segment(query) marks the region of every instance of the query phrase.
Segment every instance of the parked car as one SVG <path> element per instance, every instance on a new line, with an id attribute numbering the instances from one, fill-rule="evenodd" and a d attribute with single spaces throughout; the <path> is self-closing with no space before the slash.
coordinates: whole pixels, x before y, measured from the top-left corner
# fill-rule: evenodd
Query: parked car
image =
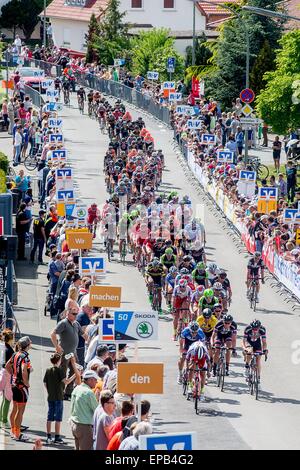
<path id="1" fill-rule="evenodd" d="M 45 91 L 47 90 L 41 89 L 41 84 L 44 80 L 45 79 L 43 70 L 39 68 L 27 67 L 20 67 L 15 71 L 19 71 L 19 73 L 21 77 L 25 84 L 25 85 L 29 86 L 38 91 L 42 91 L 42 93 L 43 93 L 47 92 Z M 11 78 L 13 81 L 16 74 L 15 72 L 11 74 Z"/>

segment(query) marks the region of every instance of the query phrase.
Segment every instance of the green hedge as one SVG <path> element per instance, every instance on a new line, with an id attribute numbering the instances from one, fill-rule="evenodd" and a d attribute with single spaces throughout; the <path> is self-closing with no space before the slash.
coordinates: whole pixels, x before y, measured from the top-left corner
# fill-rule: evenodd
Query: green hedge
<path id="1" fill-rule="evenodd" d="M 4 171 L 5 175 L 8 173 L 8 169 L 9 165 L 8 157 L 2 152 L 0 152 L 0 169 Z"/>
<path id="2" fill-rule="evenodd" d="M 0 194 L 6 193 L 6 176 L 5 172 L 1 169 L 0 170 Z"/>

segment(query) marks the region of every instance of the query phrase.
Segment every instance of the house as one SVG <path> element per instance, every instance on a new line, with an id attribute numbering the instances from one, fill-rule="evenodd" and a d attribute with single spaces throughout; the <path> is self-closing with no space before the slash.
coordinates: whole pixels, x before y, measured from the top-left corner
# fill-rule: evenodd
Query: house
<path id="1" fill-rule="evenodd" d="M 46 10 L 46 16 L 51 23 L 54 44 L 59 47 L 64 47 L 81 52 L 86 50 L 85 40 L 85 36 L 88 30 L 88 26 L 93 12 L 100 22 L 101 14 L 100 9 L 106 7 L 108 0 L 53 0 Z"/>

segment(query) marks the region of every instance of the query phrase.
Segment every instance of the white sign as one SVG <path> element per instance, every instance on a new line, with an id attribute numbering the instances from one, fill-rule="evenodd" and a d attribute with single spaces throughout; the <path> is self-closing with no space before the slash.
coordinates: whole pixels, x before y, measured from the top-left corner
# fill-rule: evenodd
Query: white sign
<path id="1" fill-rule="evenodd" d="M 46 99 L 51 102 L 52 100 L 52 102 L 57 101 L 55 100 L 59 98 L 59 90 L 49 90 L 49 88 L 46 92 Z"/>
<path id="2" fill-rule="evenodd" d="M 164 82 L 163 85 L 163 89 L 166 89 L 170 90 L 175 89 L 175 82 L 171 81 L 166 81 L 168 82 Z"/>
<path id="3" fill-rule="evenodd" d="M 181 114 L 188 115 L 192 115 L 194 114 L 194 110 L 193 107 L 188 106 L 184 105 L 178 105 L 176 108 L 176 113 Z"/>
<path id="4" fill-rule="evenodd" d="M 77 218 L 79 222 L 84 224 L 85 225 L 87 224 L 88 210 L 86 205 L 84 204 L 76 204 L 74 207 L 72 214 L 72 218 L 73 216 L 76 220 Z"/>
<path id="5" fill-rule="evenodd" d="M 223 163 L 232 163 L 234 159 L 234 152 L 227 150 L 218 150 L 217 155 L 217 161 Z"/>
<path id="6" fill-rule="evenodd" d="M 54 80 L 48 79 L 50 80 L 46 80 L 42 81 L 42 88 L 47 89 L 54 89 L 55 85 L 54 84 Z"/>
<path id="7" fill-rule="evenodd" d="M 246 104 L 242 109 L 243 114 L 246 116 L 250 116 L 253 111 L 253 108 L 248 104 Z"/>
<path id="8" fill-rule="evenodd" d="M 187 121 L 188 128 L 191 129 L 200 129 L 202 126 L 202 121 L 200 120 L 193 120 L 191 119 Z"/>
<path id="9" fill-rule="evenodd" d="M 201 142 L 202 144 L 211 145 L 215 145 L 216 143 L 216 136 L 211 134 L 202 134 L 201 138 Z"/>
<path id="10" fill-rule="evenodd" d="M 34 70 L 33 73 L 34 77 L 44 77 L 44 71 L 42 70 Z"/>
<path id="11" fill-rule="evenodd" d="M 169 101 L 181 101 L 182 99 L 182 93 L 170 93 L 169 96 Z"/>
<path id="12" fill-rule="evenodd" d="M 150 80 L 158 80 L 159 76 L 159 73 L 158 72 L 150 71 L 148 72 L 147 73 L 147 79 Z"/>
<path id="13" fill-rule="evenodd" d="M 115 341 L 126 341 L 157 340 L 158 338 L 158 313 L 153 311 L 154 312 L 148 312 L 118 311 L 114 312 L 115 332 Z"/>
<path id="14" fill-rule="evenodd" d="M 79 273 L 81 276 L 85 275 L 90 276 L 94 276 L 98 274 L 102 274 L 105 273 L 105 258 L 103 257 L 94 257 L 82 258 L 83 257 L 79 258 Z"/>
<path id="15" fill-rule="evenodd" d="M 51 128 L 62 128 L 63 122 L 64 121 L 60 118 L 54 119 L 56 118 L 49 118 L 48 121 L 48 127 Z"/>
<path id="16" fill-rule="evenodd" d="M 56 169 L 56 189 L 59 190 L 70 190 L 74 189 L 73 180 L 72 181 L 73 174 L 73 170 L 70 168 L 64 168 L 62 169 Z"/>

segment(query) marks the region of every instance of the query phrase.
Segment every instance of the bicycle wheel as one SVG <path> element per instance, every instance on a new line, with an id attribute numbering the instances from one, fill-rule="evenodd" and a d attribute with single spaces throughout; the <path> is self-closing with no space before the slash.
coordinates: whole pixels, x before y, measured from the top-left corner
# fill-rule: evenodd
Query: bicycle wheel
<path id="1" fill-rule="evenodd" d="M 198 406 L 200 402 L 199 384 L 199 383 L 198 379 L 197 381 L 196 379 L 195 385 L 195 389 L 194 402 L 194 406 L 196 414 L 198 414 Z"/>
<path id="2" fill-rule="evenodd" d="M 259 180 L 266 179 L 269 177 L 269 171 L 268 167 L 262 164 L 261 163 L 258 167 L 257 173 L 257 177 Z"/>
<path id="3" fill-rule="evenodd" d="M 158 311 L 158 292 L 156 288 L 154 288 L 153 295 L 152 308 L 154 311 Z"/>
<path id="4" fill-rule="evenodd" d="M 183 387 L 183 395 L 186 396 L 188 382 L 187 381 L 187 373 L 186 368 L 183 373 L 182 385 Z"/>
<path id="5" fill-rule="evenodd" d="M 33 171 L 35 170 L 37 166 L 37 162 L 36 158 L 31 156 L 27 156 L 24 161 L 24 165 L 27 170 L 29 171 Z"/>
<path id="6" fill-rule="evenodd" d="M 220 361 L 217 367 L 217 387 L 219 388 L 221 385 L 221 381 L 222 377 L 221 376 L 221 372 L 222 364 L 220 364 Z"/>
<path id="7" fill-rule="evenodd" d="M 109 240 L 107 240 L 107 250 L 108 260 L 110 263 L 111 259 L 111 245 Z"/>
<path id="8" fill-rule="evenodd" d="M 223 362 L 221 372 L 221 389 L 222 393 L 224 391 L 225 379 L 225 362 Z"/>
<path id="9" fill-rule="evenodd" d="M 254 393 L 254 379 L 253 370 L 251 366 L 250 367 L 248 382 L 250 395 L 253 395 Z"/>
<path id="10" fill-rule="evenodd" d="M 14 167 L 9 166 L 8 171 L 8 175 L 10 178 L 14 178 L 16 177 L 16 173 L 14 169 L 12 168 Z"/>
<path id="11" fill-rule="evenodd" d="M 253 293 L 253 303 L 252 301 L 253 308 L 254 313 L 256 311 L 257 299 L 257 295 L 256 288 L 255 286 Z"/>
<path id="12" fill-rule="evenodd" d="M 255 398 L 257 401 L 259 397 L 259 391 L 258 374 L 257 369 L 255 369 L 254 374 L 254 388 L 253 386 L 254 390 Z"/>

